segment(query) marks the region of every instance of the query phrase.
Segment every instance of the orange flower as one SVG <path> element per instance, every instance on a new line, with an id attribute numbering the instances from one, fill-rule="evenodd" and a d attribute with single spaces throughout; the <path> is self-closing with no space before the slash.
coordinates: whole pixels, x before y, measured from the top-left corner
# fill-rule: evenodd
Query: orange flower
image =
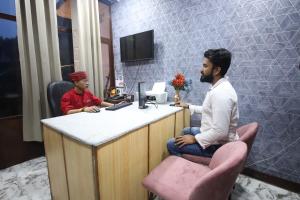
<path id="1" fill-rule="evenodd" d="M 177 89 L 182 89 L 184 86 L 185 82 L 185 78 L 183 74 L 179 73 L 175 75 L 175 79 L 172 80 L 172 85 Z"/>
<path id="2" fill-rule="evenodd" d="M 192 81 L 190 79 L 186 80 L 184 75 L 182 73 L 178 73 L 174 76 L 176 77 L 170 81 L 169 80 L 169 84 L 173 86 L 175 90 L 182 90 L 189 91 L 190 89 L 190 88 Z"/>
<path id="3" fill-rule="evenodd" d="M 179 73 L 177 74 L 176 74 L 175 78 L 178 79 L 180 79 L 184 81 L 185 79 L 184 75 L 180 73 Z"/>

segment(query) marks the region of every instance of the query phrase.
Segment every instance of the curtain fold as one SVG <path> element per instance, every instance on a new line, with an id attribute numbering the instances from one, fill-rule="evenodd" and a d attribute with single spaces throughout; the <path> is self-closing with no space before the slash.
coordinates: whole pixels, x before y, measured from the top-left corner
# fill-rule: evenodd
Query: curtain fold
<path id="1" fill-rule="evenodd" d="M 16 11 L 18 39 L 23 92 L 23 141 L 42 141 L 42 134 L 40 120 L 43 118 L 49 117 L 50 115 L 47 99 L 47 85 L 52 81 L 56 81 L 61 80 L 61 73 L 59 51 L 55 1 L 41 0 L 37 1 L 33 0 L 16 0 Z"/>
<path id="2" fill-rule="evenodd" d="M 97 96 L 103 97 L 103 84 L 102 75 L 103 73 L 101 55 L 101 39 L 100 30 L 99 9 L 98 0 L 72 0 L 72 31 L 73 37 L 74 59 L 75 71 L 83 70 L 87 72 L 89 80 L 89 89 Z"/>

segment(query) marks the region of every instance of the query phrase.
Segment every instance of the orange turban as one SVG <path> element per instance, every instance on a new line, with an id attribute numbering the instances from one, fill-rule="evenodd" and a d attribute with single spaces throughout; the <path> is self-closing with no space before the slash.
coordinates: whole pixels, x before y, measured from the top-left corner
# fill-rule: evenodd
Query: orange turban
<path id="1" fill-rule="evenodd" d="M 69 74 L 70 79 L 74 82 L 77 81 L 81 81 L 79 80 L 86 79 L 87 77 L 87 73 L 83 71 L 79 71 Z"/>

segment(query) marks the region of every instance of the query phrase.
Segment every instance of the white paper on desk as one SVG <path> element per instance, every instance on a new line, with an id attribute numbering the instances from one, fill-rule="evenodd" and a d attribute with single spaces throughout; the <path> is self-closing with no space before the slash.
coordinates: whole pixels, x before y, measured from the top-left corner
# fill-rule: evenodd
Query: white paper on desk
<path id="1" fill-rule="evenodd" d="M 166 83 L 164 82 L 158 82 L 154 83 L 151 93 L 152 92 L 153 93 L 159 94 L 164 92 L 166 87 Z"/>

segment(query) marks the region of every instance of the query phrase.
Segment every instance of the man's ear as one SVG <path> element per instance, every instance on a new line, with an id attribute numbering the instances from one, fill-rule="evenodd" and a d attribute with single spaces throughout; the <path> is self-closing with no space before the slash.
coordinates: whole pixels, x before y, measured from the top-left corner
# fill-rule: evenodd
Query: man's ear
<path id="1" fill-rule="evenodd" d="M 221 67 L 220 66 L 216 66 L 214 69 L 214 75 L 216 76 L 217 75 L 221 75 Z"/>
<path id="2" fill-rule="evenodd" d="M 75 81 L 73 82 L 76 87 L 78 85 L 78 81 Z"/>

